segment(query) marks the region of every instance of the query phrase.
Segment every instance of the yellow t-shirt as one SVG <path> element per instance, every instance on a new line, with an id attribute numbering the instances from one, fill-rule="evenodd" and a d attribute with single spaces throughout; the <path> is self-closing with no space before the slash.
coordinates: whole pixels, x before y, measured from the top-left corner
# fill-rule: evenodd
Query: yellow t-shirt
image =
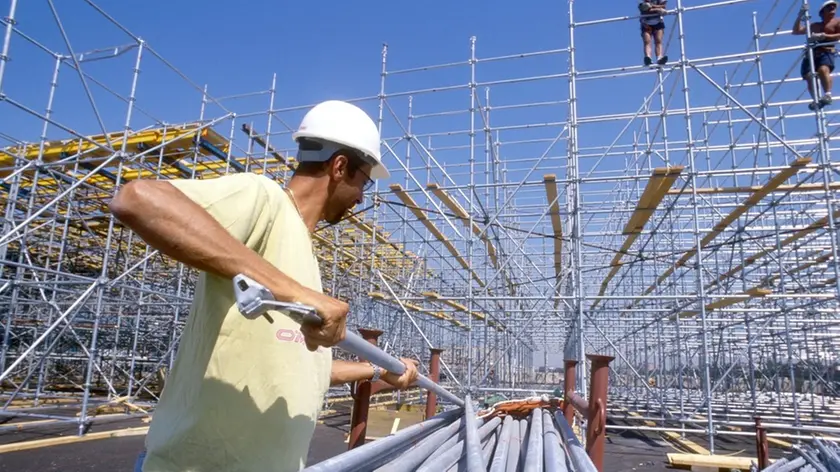
<path id="1" fill-rule="evenodd" d="M 147 455 L 143 467 L 144 472 L 240 471 L 244 472 L 297 471 L 304 467 L 312 434 L 329 384 L 332 359 L 331 349 L 307 350 L 297 324 L 284 314 L 276 311 L 269 312 L 273 323 L 263 317 L 253 320 L 246 319 L 236 307 L 232 281 L 201 271 L 195 290 L 195 296 L 180 342 L 175 362 L 155 411 L 146 442 Z M 322 292 L 319 268 L 311 246 L 309 232 L 289 197 L 276 182 L 258 174 L 242 173 L 206 180 L 175 180 L 170 182 L 206 210 L 237 239 L 304 286 Z"/>

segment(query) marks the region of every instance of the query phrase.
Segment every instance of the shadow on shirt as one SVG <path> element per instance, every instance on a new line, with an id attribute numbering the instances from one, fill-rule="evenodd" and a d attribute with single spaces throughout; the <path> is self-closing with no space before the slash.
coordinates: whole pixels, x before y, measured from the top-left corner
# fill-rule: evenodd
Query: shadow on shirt
<path id="1" fill-rule="evenodd" d="M 262 471 L 298 471 L 306 460 L 315 424 L 309 417 L 302 415 L 290 417 L 286 400 L 280 396 L 266 411 L 260 411 L 251 397 L 247 387 L 241 391 L 229 384 L 213 379 L 203 380 L 201 392 L 196 392 L 190 402 L 206 403 L 194 405 L 196 411 L 206 412 L 202 416 L 183 414 L 173 418 L 154 417 L 150 432 L 157 428 L 168 428 L 167 434 L 159 435 L 173 440 L 168 444 L 157 444 L 147 439 L 148 450 L 143 472 Z"/>

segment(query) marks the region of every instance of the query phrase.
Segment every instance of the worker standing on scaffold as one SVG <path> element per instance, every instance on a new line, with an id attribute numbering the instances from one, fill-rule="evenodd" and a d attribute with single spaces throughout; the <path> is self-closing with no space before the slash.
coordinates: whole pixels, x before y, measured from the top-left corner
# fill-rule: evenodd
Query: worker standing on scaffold
<path id="1" fill-rule="evenodd" d="M 311 439 L 329 386 L 378 378 L 401 390 L 417 380 L 416 361 L 401 359 L 407 368 L 401 376 L 369 363 L 333 360 L 331 348 L 345 338 L 348 303 L 324 294 L 313 233 L 320 220 L 336 225 L 361 200 L 373 181 L 390 176 L 381 161 L 378 127 L 363 110 L 347 102 L 329 100 L 310 109 L 293 136 L 298 145 L 297 168 L 284 188 L 267 175 L 249 172 L 235 173 L 211 179 L 132 180 L 116 194 L 109 208 L 122 223 L 163 254 L 199 270 L 194 299 L 179 342 L 177 356 L 158 403 L 135 472 L 233 471 L 244 472 L 295 472 L 305 466 Z M 324 321 L 320 326 L 301 325 L 279 311 L 252 321 L 239 313 L 231 280 L 240 272 L 269 289 L 276 300 L 313 306 Z"/>
<path id="2" fill-rule="evenodd" d="M 667 0 L 648 0 L 639 3 L 640 19 L 640 27 L 643 40 L 644 54 L 644 64 L 649 67 L 652 63 L 651 54 L 651 40 L 654 39 L 656 44 L 657 65 L 662 65 L 666 64 L 668 60 L 667 55 L 663 55 L 663 39 L 665 28 L 664 15 L 667 11 L 666 6 Z"/>
<path id="3" fill-rule="evenodd" d="M 824 93 L 817 103 L 812 102 L 808 107 L 814 111 L 818 105 L 821 108 L 832 103 L 832 79 L 831 74 L 835 66 L 835 46 L 831 45 L 822 45 L 813 47 L 813 55 L 815 63 L 815 69 Z M 836 0 L 828 0 L 823 3 L 819 11 L 822 21 L 811 23 L 810 28 L 811 34 L 809 43 L 814 44 L 836 41 L 840 40 L 840 22 L 835 16 L 837 5 Z M 816 95 L 811 78 L 810 54 L 806 50 L 800 69 L 802 78 L 806 81 L 808 89 L 812 99 L 816 101 Z M 793 35 L 804 35 L 808 32 L 802 21 L 805 17 L 809 6 L 805 3 L 795 21 L 792 32 Z"/>

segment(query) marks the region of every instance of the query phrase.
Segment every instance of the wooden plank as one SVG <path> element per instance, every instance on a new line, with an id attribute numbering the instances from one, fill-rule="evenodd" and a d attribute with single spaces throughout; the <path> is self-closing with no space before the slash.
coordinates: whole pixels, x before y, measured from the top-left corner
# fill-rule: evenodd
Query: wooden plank
<path id="1" fill-rule="evenodd" d="M 559 279 L 562 271 L 562 239 L 563 233 L 559 210 L 558 193 L 556 180 L 556 176 L 552 174 L 548 174 L 544 176 L 544 183 L 546 190 L 547 201 L 550 205 L 549 210 L 554 236 L 553 243 L 554 249 L 553 256 L 555 272 L 555 277 Z"/>
<path id="2" fill-rule="evenodd" d="M 665 439 L 697 454 L 702 454 L 709 455 L 710 451 L 695 442 L 685 438 L 682 438 L 680 434 L 672 431 L 659 431 L 660 435 Z M 656 427 L 656 423 L 650 420 L 643 420 L 644 424 L 649 427 Z M 638 412 L 628 411 L 629 416 L 639 417 L 641 416 Z"/>
<path id="3" fill-rule="evenodd" d="M 621 247 L 612 260 L 610 270 L 601 284 L 598 296 L 604 296 L 610 282 L 621 268 L 621 260 L 638 237 L 660 204 L 667 192 L 684 168 L 684 165 L 665 168 L 656 168 L 649 179 L 635 208 L 622 232 L 626 237 Z M 599 298 L 590 307 L 595 308 L 601 300 Z"/>
<path id="4" fill-rule="evenodd" d="M 712 455 L 672 453 L 667 454 L 668 463 L 673 466 L 692 467 L 706 467 L 727 469 L 750 470 L 752 462 L 758 463 L 758 459 L 754 457 L 734 456 Z M 775 461 L 771 458 L 770 462 L 771 464 Z"/>
<path id="5" fill-rule="evenodd" d="M 4 445 L 0 445 L 0 454 L 60 445 L 72 444 L 102 439 L 133 436 L 144 435 L 148 432 L 149 426 L 128 428 L 111 431 L 93 433 L 89 433 L 82 436 L 66 436 L 29 441 Z"/>
<path id="6" fill-rule="evenodd" d="M 723 308 L 745 301 L 755 298 L 765 297 L 773 292 L 769 289 L 758 287 L 754 287 L 741 294 L 734 295 L 729 297 L 719 299 L 714 302 L 705 305 L 705 311 L 708 312 Z M 700 311 L 694 310 L 690 310 L 679 313 L 680 318 L 688 317 L 700 314 Z M 677 316 L 670 316 L 669 320 L 675 320 Z"/>
<path id="7" fill-rule="evenodd" d="M 762 186 L 755 189 L 743 203 L 734 209 L 714 226 L 711 232 L 702 239 L 699 248 L 704 248 L 750 208 L 756 205 L 762 199 L 788 179 L 804 168 L 811 162 L 811 158 L 799 158 L 792 162 L 788 167 L 777 174 Z M 653 283 L 644 293 L 645 296 L 650 293 L 679 267 L 683 267 L 697 252 L 699 247 L 695 246 L 683 254 L 681 258 Z M 641 300 L 636 298 L 626 308 L 632 308 Z"/>
<path id="8" fill-rule="evenodd" d="M 483 287 L 485 284 L 474 270 L 470 266 L 451 241 L 449 241 L 419 207 L 410 195 L 402 189 L 401 185 L 397 184 L 391 184 L 390 188 L 415 216 L 447 249 L 463 268 L 469 272 L 479 285 Z"/>

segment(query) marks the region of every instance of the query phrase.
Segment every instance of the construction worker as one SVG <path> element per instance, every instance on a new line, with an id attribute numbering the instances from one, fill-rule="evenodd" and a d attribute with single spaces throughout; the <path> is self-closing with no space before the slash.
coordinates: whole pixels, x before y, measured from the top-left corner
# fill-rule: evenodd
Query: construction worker
<path id="1" fill-rule="evenodd" d="M 362 199 L 373 180 L 390 176 L 381 161 L 379 130 L 362 109 L 342 101 L 326 101 L 309 110 L 293 137 L 298 144 L 298 166 L 285 189 L 267 176 L 243 172 L 206 180 L 134 180 L 125 185 L 110 203 L 111 212 L 125 225 L 159 251 L 200 271 L 190 312 L 180 339 L 176 359 L 155 411 L 136 470 L 146 472 L 223 471 L 297 471 L 305 466 L 311 437 L 329 386 L 379 378 L 400 390 L 409 387 L 417 378 L 416 362 L 404 358 L 405 374 L 396 375 L 369 363 L 333 360 L 331 348 L 344 338 L 349 304 L 322 293 L 321 279 L 311 235 L 320 219 L 335 224 Z M 232 279 L 240 272 L 269 289 L 277 300 L 312 305 L 324 320 L 321 326 L 301 325 L 279 312 L 250 321 L 236 309 Z"/>
<path id="2" fill-rule="evenodd" d="M 657 64 L 662 65 L 666 64 L 668 60 L 667 55 L 663 55 L 663 39 L 665 28 L 664 15 L 667 11 L 666 6 L 667 0 L 647 0 L 639 3 L 640 19 L 640 27 L 643 40 L 644 55 L 644 64 L 649 67 L 652 63 L 651 52 L 651 43 L 652 39 L 655 41 Z"/>
<path id="3" fill-rule="evenodd" d="M 832 78 L 830 74 L 834 69 L 835 46 L 831 44 L 813 47 L 814 67 L 824 92 L 823 96 L 817 100 L 817 94 L 813 86 L 809 53 L 806 51 L 800 67 L 801 76 L 806 82 L 809 93 L 812 99 L 817 101 L 809 104 L 811 110 L 823 107 L 832 103 Z M 831 42 L 840 40 L 840 22 L 836 17 L 837 1 L 829 0 L 823 3 L 819 11 L 822 21 L 811 23 L 809 42 L 813 44 Z M 802 23 L 809 7 L 805 5 L 801 9 L 792 29 L 792 35 L 804 35 L 808 33 L 807 29 Z"/>

